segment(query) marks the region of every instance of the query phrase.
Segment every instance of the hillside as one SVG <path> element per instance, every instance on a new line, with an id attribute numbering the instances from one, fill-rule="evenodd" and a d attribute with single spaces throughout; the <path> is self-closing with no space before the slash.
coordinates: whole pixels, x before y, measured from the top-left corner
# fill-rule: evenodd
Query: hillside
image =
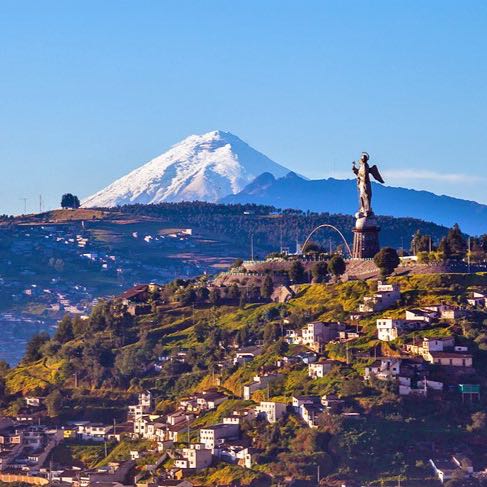
<path id="1" fill-rule="evenodd" d="M 307 284 L 287 303 L 270 303 L 257 296 L 253 302 L 231 302 L 236 298 L 216 298 L 210 284 L 209 294 L 201 291 L 208 286 L 204 277 L 190 282 L 179 281 L 165 287 L 152 287 L 142 298 L 134 298 L 133 304 L 145 310 L 140 316 L 131 315 L 120 298 L 97 305 L 88 321 L 64 319 L 54 339 L 38 338 L 32 343 L 21 366 L 2 373 L 6 393 L 2 405 L 8 413 L 24 394 L 51 395 L 60 390 L 63 399 L 48 407 L 50 416 L 62 424 L 71 419 L 86 419 L 112 424 L 113 418 L 124 422 L 127 412 L 126 405 L 137 392 L 150 390 L 155 399 L 153 413 L 163 425 L 168 415 L 194 398 L 204 398 L 204 391 L 223 399 L 217 406 L 195 412 L 189 426 L 183 425 L 178 442 L 198 439 L 199 428 L 212 426 L 233 415 L 243 418 L 263 400 L 289 405 L 277 421 L 241 419 L 239 445 L 251 444 L 256 453 L 251 467 L 221 461 L 210 468 L 184 474 L 198 486 L 223 485 L 241 479 L 243 485 L 270 485 L 270 478 L 283 480 L 290 476 L 311 482 L 319 465 L 324 486 L 353 479 L 380 485 L 401 475 L 405 485 L 437 485 L 427 459 L 459 452 L 469 457 L 476 470 L 486 465 L 487 453 L 484 433 L 487 423 L 478 415 L 485 407 L 485 400 L 462 403 L 457 383 L 479 384 L 482 391 L 487 385 L 487 345 L 486 310 L 465 304 L 472 290 L 487 289 L 486 274 L 436 274 L 392 278 L 389 283 L 400 285 L 401 299 L 387 310 L 367 314 L 357 323 L 350 319 L 366 296 L 374 292 L 376 283 L 359 281 L 336 284 Z M 441 319 L 419 330 L 405 333 L 391 343 L 377 340 L 376 319 L 403 316 L 405 311 L 440 303 L 465 309 L 468 315 L 460 320 Z M 314 320 L 346 322 L 345 332 L 358 334 L 325 343 L 317 355 L 332 367 L 322 377 L 313 378 L 303 357 L 316 354 L 310 347 L 289 343 L 284 338 Z M 379 359 L 392 360 L 402 359 L 405 370 L 423 362 L 420 377 L 445 385 L 440 393 L 433 389 L 426 395 L 399 395 L 395 378 L 364 380 L 364 372 Z M 403 353 L 404 343 L 418 343 L 423 337 L 438 338 L 453 336 L 456 343 L 467 348 L 473 357 L 473 367 L 430 366 L 422 359 Z M 336 405 L 308 420 L 301 410 L 290 407 L 294 397 L 326 397 Z M 248 400 L 243 400 L 244 386 L 255 382 L 254 376 L 273 377 L 266 387 L 257 387 Z M 154 441 L 141 445 L 141 465 L 152 460 Z M 129 456 L 127 443 L 109 447 L 122 459 Z M 253 358 L 239 361 L 237 353 L 255 349 Z M 159 476 L 174 465 L 168 461 L 158 469 Z M 177 456 L 178 444 L 169 449 Z"/>
<path id="2" fill-rule="evenodd" d="M 340 180 L 331 178 L 320 180 L 308 180 L 291 173 L 278 179 L 271 174 L 262 174 L 239 193 L 221 198 L 221 203 L 251 203 L 263 205 L 270 205 L 282 208 L 294 208 L 306 211 L 353 214 L 357 211 L 357 192 L 355 180 Z M 445 196 L 441 196 L 425 191 L 421 191 L 372 183 L 374 196 L 373 207 L 377 214 L 398 217 L 418 218 L 450 227 L 457 222 L 468 234 L 477 235 L 487 231 L 487 206 L 471 201 Z"/>
<path id="3" fill-rule="evenodd" d="M 49 330 L 65 311 L 86 314 L 97 298 L 118 293 L 124 287 L 152 281 L 163 283 L 178 277 L 191 277 L 206 272 L 211 275 L 228 267 L 237 258 L 249 258 L 251 254 L 251 234 L 254 246 L 254 257 L 260 258 L 286 247 L 292 252 L 316 225 L 328 222 L 342 229 L 347 239 L 351 243 L 353 219 L 345 215 L 307 214 L 299 212 L 279 212 L 275 208 L 251 205 L 220 205 L 196 202 L 192 203 L 168 203 L 157 205 L 133 205 L 117 209 L 93 209 L 57 210 L 41 214 L 3 219 L 0 223 L 0 248 L 10 259 L 0 261 L 0 277 L 3 281 L 0 296 L 0 322 L 19 346 L 12 348 L 8 342 L 0 342 L 0 356 L 12 363 L 16 363 L 28 337 L 34 332 L 33 322 Z M 409 219 L 380 218 L 382 245 L 409 247 L 411 236 L 418 230 L 437 241 L 447 233 L 447 229 L 430 223 Z M 320 230 L 313 239 L 325 248 L 335 248 L 342 243 L 335 232 Z"/>
<path id="4" fill-rule="evenodd" d="M 294 251 L 296 247 L 296 242 L 301 243 L 316 226 L 325 223 L 334 225 L 343 233 L 350 245 L 353 240 L 353 228 L 355 221 L 354 216 L 342 214 L 304 212 L 300 210 L 283 210 L 267 205 L 245 204 L 214 204 L 202 202 L 182 202 L 147 205 L 126 205 L 117 210 L 111 210 L 115 216 L 118 211 L 127 218 L 148 217 L 172 225 L 192 227 L 211 232 L 216 235 L 222 235 L 242 243 L 250 250 L 250 233 L 254 238 L 254 244 L 265 252 L 277 251 L 282 246 Z M 378 220 L 381 227 L 381 244 L 401 248 L 408 249 L 413 234 L 419 229 L 422 234 L 431 235 L 434 242 L 438 242 L 447 232 L 447 228 L 433 223 L 415 218 L 397 218 L 379 215 Z M 331 240 L 333 247 L 342 243 L 340 237 L 333 231 L 322 229 L 313 239 L 328 248 Z M 246 251 L 241 257 L 250 256 Z"/>

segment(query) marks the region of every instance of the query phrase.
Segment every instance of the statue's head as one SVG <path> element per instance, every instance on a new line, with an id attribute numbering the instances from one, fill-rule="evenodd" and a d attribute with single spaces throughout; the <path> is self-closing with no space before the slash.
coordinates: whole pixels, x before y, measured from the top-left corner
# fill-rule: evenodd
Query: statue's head
<path id="1" fill-rule="evenodd" d="M 361 154 L 360 161 L 365 163 L 366 162 L 369 160 L 369 156 L 367 152 L 362 152 Z"/>

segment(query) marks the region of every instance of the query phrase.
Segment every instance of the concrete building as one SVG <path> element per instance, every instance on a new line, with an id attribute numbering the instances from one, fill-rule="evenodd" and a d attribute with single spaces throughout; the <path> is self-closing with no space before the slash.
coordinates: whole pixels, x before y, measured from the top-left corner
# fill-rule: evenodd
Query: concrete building
<path id="1" fill-rule="evenodd" d="M 364 379 L 369 380 L 373 377 L 380 380 L 390 380 L 398 376 L 400 372 L 401 360 L 393 358 L 383 358 L 377 360 L 369 366 L 365 368 Z"/>
<path id="2" fill-rule="evenodd" d="M 287 406 L 285 403 L 270 401 L 261 401 L 259 405 L 256 406 L 256 411 L 257 415 L 266 419 L 270 423 L 275 423 L 286 414 Z"/>
<path id="3" fill-rule="evenodd" d="M 203 444 L 191 444 L 189 448 L 184 448 L 180 451 L 182 458 L 175 459 L 175 467 L 183 469 L 195 469 L 197 470 L 207 468 L 211 465 L 213 457 L 211 449 L 206 448 Z"/>
<path id="4" fill-rule="evenodd" d="M 473 359 L 471 354 L 462 352 L 446 352 L 434 351 L 432 352 L 428 352 L 425 356 L 425 360 L 433 364 L 444 366 L 461 367 L 472 367 L 473 363 Z"/>
<path id="5" fill-rule="evenodd" d="M 332 360 L 326 359 L 322 359 L 317 362 L 308 364 L 308 376 L 314 379 L 322 378 L 329 373 L 332 368 L 336 363 Z"/>
<path id="6" fill-rule="evenodd" d="M 359 306 L 359 312 L 364 313 L 369 313 L 382 311 L 395 305 L 400 299 L 401 295 L 399 285 L 383 283 L 379 280 L 377 291 L 373 296 L 365 296 L 363 302 Z"/>
<path id="7" fill-rule="evenodd" d="M 338 338 L 338 334 L 340 330 L 345 329 L 345 325 L 340 323 L 332 322 L 321 322 L 317 321 L 306 324 L 301 330 L 288 330 L 286 334 L 286 341 L 291 344 L 307 346 L 313 350 L 318 351 L 321 349 L 322 345 Z"/>
<path id="8" fill-rule="evenodd" d="M 404 321 L 402 320 L 387 318 L 377 319 L 376 324 L 378 335 L 378 339 L 382 341 L 387 341 L 387 342 L 395 340 L 399 336 L 402 331 Z"/>
<path id="9" fill-rule="evenodd" d="M 212 449 L 216 448 L 226 440 L 235 439 L 239 438 L 239 433 L 240 429 L 238 424 L 227 424 L 221 423 L 205 428 L 200 429 L 200 442 L 206 447 L 204 448 Z"/>

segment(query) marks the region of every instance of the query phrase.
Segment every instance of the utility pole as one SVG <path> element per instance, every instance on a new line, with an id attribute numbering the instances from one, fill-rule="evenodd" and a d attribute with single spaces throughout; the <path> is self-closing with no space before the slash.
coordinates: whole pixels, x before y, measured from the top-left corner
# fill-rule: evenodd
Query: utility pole
<path id="1" fill-rule="evenodd" d="M 468 250 L 467 255 L 468 269 L 468 273 L 470 273 L 471 257 L 471 238 L 469 235 L 468 240 Z"/>
<path id="2" fill-rule="evenodd" d="M 24 213 L 23 213 L 24 215 L 27 214 L 27 202 L 28 198 L 20 198 L 24 203 Z"/>
<path id="3" fill-rule="evenodd" d="M 42 195 L 39 195 L 39 213 L 42 213 L 42 205 L 43 207 Z"/>
<path id="4" fill-rule="evenodd" d="M 253 263 L 254 259 L 254 244 L 253 233 L 250 234 L 251 244 L 251 260 Z"/>
<path id="5" fill-rule="evenodd" d="M 283 250 L 283 228 L 282 223 L 281 221 L 280 230 L 280 251 L 282 254 Z"/>

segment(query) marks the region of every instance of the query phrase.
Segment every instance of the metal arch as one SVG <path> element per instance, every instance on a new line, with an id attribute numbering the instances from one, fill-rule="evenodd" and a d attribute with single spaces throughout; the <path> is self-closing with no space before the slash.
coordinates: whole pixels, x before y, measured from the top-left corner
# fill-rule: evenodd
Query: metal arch
<path id="1" fill-rule="evenodd" d="M 320 229 L 325 227 L 330 228 L 334 230 L 339 234 L 342 239 L 342 240 L 346 247 L 348 253 L 351 258 L 352 254 L 352 253 L 348 243 L 340 230 L 334 226 L 330 224 L 321 224 L 313 229 L 306 239 L 302 247 L 303 251 L 305 249 L 307 244 L 314 233 Z"/>

